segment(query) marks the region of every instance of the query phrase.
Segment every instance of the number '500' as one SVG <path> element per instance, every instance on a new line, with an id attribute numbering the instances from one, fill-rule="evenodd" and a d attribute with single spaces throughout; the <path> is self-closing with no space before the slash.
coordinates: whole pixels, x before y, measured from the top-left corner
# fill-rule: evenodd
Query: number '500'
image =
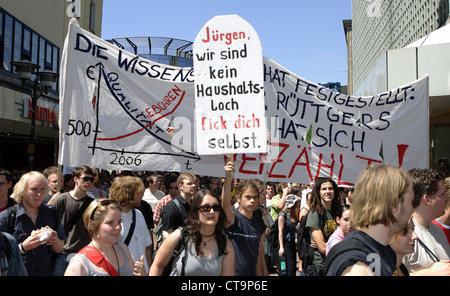
<path id="1" fill-rule="evenodd" d="M 91 131 L 91 123 L 88 121 L 84 122 L 80 120 L 70 119 L 68 123 L 69 127 L 69 131 L 65 134 L 69 136 L 75 134 L 79 136 L 84 135 L 85 137 L 89 136 L 89 135 Z"/>

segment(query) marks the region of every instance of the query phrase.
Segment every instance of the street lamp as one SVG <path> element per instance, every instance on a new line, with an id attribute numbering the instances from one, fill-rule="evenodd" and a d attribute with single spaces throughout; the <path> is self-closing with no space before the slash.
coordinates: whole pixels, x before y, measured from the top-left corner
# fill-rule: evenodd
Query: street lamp
<path id="1" fill-rule="evenodd" d="M 30 143 L 28 147 L 29 161 L 29 169 L 30 171 L 34 170 L 34 157 L 35 135 L 35 130 L 36 108 L 38 99 L 42 93 L 48 93 L 48 89 L 52 87 L 55 82 L 59 74 L 51 72 L 46 71 L 40 72 L 36 71 L 41 67 L 39 65 L 26 61 L 16 61 L 11 63 L 13 67 L 15 66 L 18 77 L 22 79 L 22 86 L 28 88 L 31 93 L 32 106 L 31 113 L 32 114 L 31 121 L 31 126 Z M 33 75 L 37 75 L 36 76 L 33 82 L 31 79 Z"/>

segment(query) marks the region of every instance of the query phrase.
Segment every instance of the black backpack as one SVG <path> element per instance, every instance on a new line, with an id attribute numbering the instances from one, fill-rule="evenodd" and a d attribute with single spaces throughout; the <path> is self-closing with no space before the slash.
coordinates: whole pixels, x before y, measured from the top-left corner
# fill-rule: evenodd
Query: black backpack
<path id="1" fill-rule="evenodd" d="M 164 269 L 162 276 L 169 276 L 172 270 L 172 266 L 174 261 L 178 256 L 184 249 L 186 245 L 189 238 L 189 232 L 184 228 L 182 229 L 181 230 L 181 235 L 177 245 L 174 250 L 172 254 L 171 258 L 169 262 Z M 182 265 L 181 276 L 184 276 L 184 273 L 186 261 L 185 263 L 186 256 L 185 255 L 182 259 Z"/>
<path id="2" fill-rule="evenodd" d="M 306 228 L 306 224 L 307 218 L 310 212 L 302 218 L 300 222 L 300 226 L 297 231 L 297 253 L 299 258 L 303 263 L 303 270 L 306 270 L 306 267 L 312 263 L 314 255 L 314 250 L 311 246 L 310 241 L 311 243 L 311 237 L 310 233 L 309 228 Z M 322 229 L 324 222 L 324 215 L 319 215 L 320 223 Z"/>
<path id="3" fill-rule="evenodd" d="M 164 239 L 163 238 L 163 232 L 162 225 L 163 227 L 162 217 L 160 217 L 160 219 L 156 227 L 154 228 L 153 233 L 155 234 L 156 240 L 156 249 L 158 249 L 162 243 Z M 180 203 L 175 197 L 172 201 L 174 202 L 180 214 L 181 215 L 182 215 L 182 211 Z"/>
<path id="4" fill-rule="evenodd" d="M 278 222 L 278 218 L 277 218 L 270 228 L 270 232 L 267 238 L 269 245 L 272 250 L 278 250 L 279 246 L 279 241 L 278 234 L 279 236 Z"/>

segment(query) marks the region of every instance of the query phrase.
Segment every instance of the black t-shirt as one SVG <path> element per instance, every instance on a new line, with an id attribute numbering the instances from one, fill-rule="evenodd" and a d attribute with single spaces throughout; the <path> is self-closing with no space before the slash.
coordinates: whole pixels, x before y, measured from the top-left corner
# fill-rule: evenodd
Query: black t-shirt
<path id="1" fill-rule="evenodd" d="M 184 226 L 186 220 L 190 209 L 190 204 L 180 195 L 174 198 L 179 201 L 180 206 L 181 210 L 181 214 L 173 199 L 169 202 L 168 202 L 161 212 L 162 226 L 162 230 L 170 230 L 170 229 L 174 230 L 180 227 Z"/>
<path id="2" fill-rule="evenodd" d="M 341 248 L 350 243 L 351 240 L 357 240 L 361 245 L 361 250 L 354 249 L 346 251 L 337 256 L 330 264 L 328 260 L 325 262 L 327 271 L 326 276 L 339 276 L 346 268 L 355 264 L 361 262 L 367 265 L 375 275 L 386 276 L 392 276 L 396 268 L 396 255 L 393 249 L 389 246 L 382 245 L 367 234 L 361 231 L 355 229 L 343 239 L 344 240 L 331 249 L 327 257 L 331 257 L 333 253 L 337 252 Z M 336 248 L 338 245 L 340 248 Z"/>

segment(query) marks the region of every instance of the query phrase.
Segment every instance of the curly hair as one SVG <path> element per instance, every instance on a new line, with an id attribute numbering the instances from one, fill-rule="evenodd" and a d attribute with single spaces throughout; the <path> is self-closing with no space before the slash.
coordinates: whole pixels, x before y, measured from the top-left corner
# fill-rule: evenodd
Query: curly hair
<path id="1" fill-rule="evenodd" d="M 218 256 L 226 255 L 227 253 L 226 249 L 227 239 L 224 232 L 225 227 L 226 215 L 221 205 L 220 199 L 214 195 L 207 189 L 200 189 L 194 196 L 191 202 L 190 212 L 186 221 L 186 230 L 188 230 L 191 237 L 194 243 L 195 249 L 198 254 L 202 254 L 200 247 L 202 240 L 201 236 L 200 231 L 199 208 L 205 196 L 209 196 L 216 199 L 220 207 L 218 221 L 215 228 L 214 235 L 217 242 L 218 248 Z"/>
<path id="2" fill-rule="evenodd" d="M 123 207 L 128 207 L 126 206 L 132 207 L 134 203 L 134 194 L 137 192 L 143 192 L 145 189 L 143 181 L 139 177 L 133 176 L 121 176 L 114 179 L 112 184 L 109 190 L 109 194 L 110 198 L 115 200 Z"/>

